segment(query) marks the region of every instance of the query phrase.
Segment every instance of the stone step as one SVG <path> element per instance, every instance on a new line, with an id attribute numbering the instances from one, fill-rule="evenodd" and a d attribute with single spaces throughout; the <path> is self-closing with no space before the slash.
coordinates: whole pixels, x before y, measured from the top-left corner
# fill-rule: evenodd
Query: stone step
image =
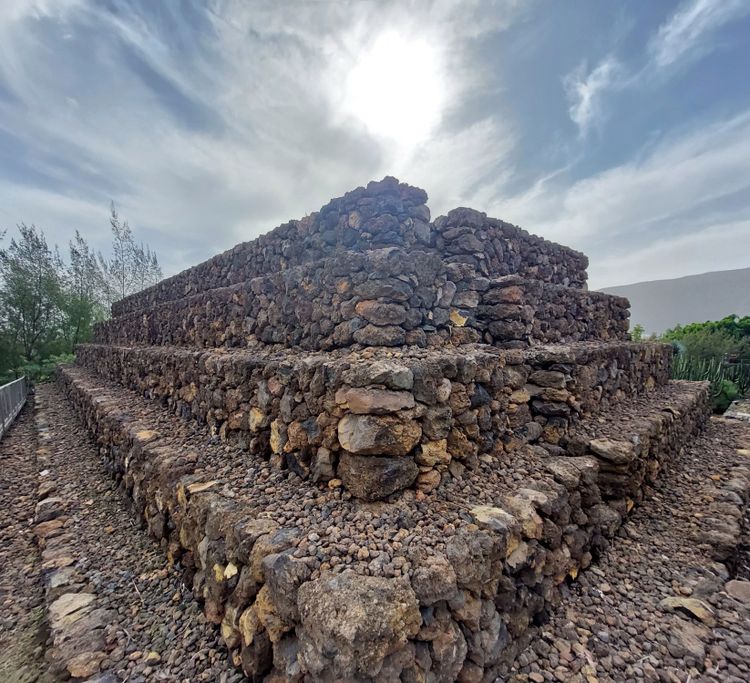
<path id="1" fill-rule="evenodd" d="M 672 381 L 664 390 L 628 399 L 606 411 L 582 421 L 567 435 L 562 438 L 560 444 L 568 454 L 594 456 L 599 464 L 598 484 L 603 496 L 613 504 L 629 509 L 643 494 L 644 487 L 654 483 L 667 463 L 685 443 L 685 432 L 692 433 L 705 422 L 711 410 L 708 383 Z"/>
<path id="2" fill-rule="evenodd" d="M 478 274 L 473 264 L 449 262 L 425 248 L 405 249 L 393 247 L 362 252 L 340 251 L 332 256 L 228 286 L 213 288 L 116 317 L 95 326 L 95 341 L 100 343 L 163 344 L 203 347 L 242 347 L 258 342 L 320 350 L 353 346 L 439 345 L 478 342 L 510 347 L 589 340 L 622 340 L 628 338 L 628 299 L 515 276 L 489 279 Z"/>
<path id="3" fill-rule="evenodd" d="M 333 481 L 318 485 L 215 438 L 210 432 L 78 367 L 61 370 L 59 382 L 95 438 L 111 472 L 134 501 L 134 510 L 175 561 L 182 563 L 210 621 L 218 624 L 234 660 L 251 677 L 271 676 L 270 680 L 332 680 L 363 678 L 379 681 L 432 677 L 439 680 L 490 681 L 502 662 L 509 662 L 531 637 L 530 626 L 543 619 L 546 609 L 560 599 L 560 586 L 587 566 L 609 541 L 629 509 L 603 497 L 599 487 L 600 460 L 587 454 L 551 455 L 549 449 L 524 444 L 510 454 L 483 454 L 459 472 L 448 471 L 435 491 L 406 490 L 390 502 L 362 503 Z M 651 443 L 675 450 L 691 438 L 707 396 L 705 386 L 678 382 L 654 391 L 630 424 L 639 436 L 655 410 L 671 417 L 650 422 Z"/>
<path id="4" fill-rule="evenodd" d="M 445 471 L 475 461 L 479 454 L 511 449 L 539 437 L 554 445 L 583 417 L 668 381 L 670 346 L 621 342 L 542 347 L 527 351 L 500 350 L 484 345 L 398 351 L 379 349 L 311 353 L 269 350 L 265 345 L 253 350 L 193 350 L 184 348 L 83 345 L 78 348 L 78 363 L 106 378 L 162 403 L 181 416 L 208 425 L 213 433 L 277 464 L 318 480 L 342 479 L 351 491 L 364 498 L 381 498 L 407 486 L 436 487 Z"/>
<path id="5" fill-rule="evenodd" d="M 209 290 L 248 281 L 323 259 L 341 251 L 364 252 L 385 247 L 401 247 L 408 251 L 425 250 L 445 258 L 447 263 L 469 266 L 478 274 L 488 277 L 517 273 L 527 277 L 578 288 L 585 288 L 588 259 L 581 253 L 530 234 L 514 226 L 469 209 L 457 209 L 431 223 L 424 190 L 399 183 L 395 178 L 387 178 L 332 200 L 318 212 L 298 221 L 291 221 L 252 241 L 243 243 L 198 265 L 113 304 L 112 311 L 115 317 L 152 308 L 161 303 L 177 300 Z"/>

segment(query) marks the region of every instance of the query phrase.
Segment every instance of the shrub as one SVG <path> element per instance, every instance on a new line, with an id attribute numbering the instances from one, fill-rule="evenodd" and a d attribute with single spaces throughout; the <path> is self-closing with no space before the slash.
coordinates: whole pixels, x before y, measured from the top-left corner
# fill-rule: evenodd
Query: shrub
<path id="1" fill-rule="evenodd" d="M 76 357 L 72 354 L 60 354 L 51 356 L 41 359 L 40 361 L 21 364 L 0 376 L 0 384 L 4 384 L 17 378 L 25 375 L 32 383 L 39 383 L 47 381 L 53 376 L 58 365 L 73 362 Z"/>

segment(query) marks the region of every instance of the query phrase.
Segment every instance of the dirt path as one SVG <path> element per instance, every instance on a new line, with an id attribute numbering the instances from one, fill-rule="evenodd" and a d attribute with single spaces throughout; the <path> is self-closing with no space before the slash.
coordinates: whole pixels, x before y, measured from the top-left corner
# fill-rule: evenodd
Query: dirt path
<path id="1" fill-rule="evenodd" d="M 9 431 L 0 442 L 0 558 L 0 681 L 7 682 L 28 683 L 39 680 L 45 670 L 43 656 L 45 639 L 43 593 L 40 577 L 39 555 L 34 541 L 33 522 L 36 501 L 37 473 L 35 454 L 36 440 L 32 406 L 27 405 Z"/>
<path id="2" fill-rule="evenodd" d="M 167 564 L 165 551 L 152 541 L 136 524 L 124 497 L 114 486 L 93 443 L 62 395 L 54 385 L 45 385 L 38 388 L 40 418 L 45 424 L 50 437 L 45 443 L 51 452 L 57 495 L 66 501 L 66 515 L 70 517 L 65 529 L 75 537 L 74 553 L 77 558 L 75 568 L 85 577 L 83 590 L 96 594 L 96 607 L 115 611 L 113 622 L 104 629 L 106 656 L 99 667 L 110 674 L 106 680 L 141 681 L 239 681 L 243 677 L 227 659 L 227 652 L 219 642 L 218 629 L 206 622 L 200 607 L 182 581 L 181 572 Z"/>

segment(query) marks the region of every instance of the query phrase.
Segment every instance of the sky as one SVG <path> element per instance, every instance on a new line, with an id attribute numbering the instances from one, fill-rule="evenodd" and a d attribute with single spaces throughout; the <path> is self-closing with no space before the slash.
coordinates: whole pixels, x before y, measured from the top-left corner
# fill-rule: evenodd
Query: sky
<path id="1" fill-rule="evenodd" d="M 63 249 L 77 228 L 98 249 L 107 250 L 111 200 L 141 239 L 157 251 L 167 276 L 286 222 L 317 210 L 331 198 L 388 174 L 427 190 L 433 216 L 467 205 L 589 254 L 591 288 L 750 266 L 750 0 L 574 0 L 491 0 L 251 2 L 243 0 L 3 0 L 0 15 L 0 225 L 9 240 L 18 222 L 34 223 Z"/>

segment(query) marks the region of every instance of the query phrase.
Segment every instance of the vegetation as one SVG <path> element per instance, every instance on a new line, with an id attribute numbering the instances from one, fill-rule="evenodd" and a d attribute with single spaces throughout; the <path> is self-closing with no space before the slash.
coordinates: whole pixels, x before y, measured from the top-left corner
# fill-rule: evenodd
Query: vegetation
<path id="1" fill-rule="evenodd" d="M 734 399 L 750 395 L 750 316 L 739 317 L 734 315 L 725 317 L 721 320 L 675 327 L 662 335 L 661 340 L 670 342 L 675 346 L 676 354 L 672 374 L 675 379 L 706 380 L 711 382 L 713 404 L 715 412 L 723 412 Z"/>
<path id="2" fill-rule="evenodd" d="M 112 204 L 109 220 L 113 238 L 111 256 L 94 252 L 77 230 L 68 247 L 68 259 L 64 262 L 57 246 L 50 248 L 43 231 L 34 226 L 18 225 L 18 233 L 5 248 L 0 249 L 0 384 L 25 374 L 36 380 L 48 378 L 58 363 L 69 361 L 77 344 L 90 339 L 94 323 L 106 317 L 113 302 L 157 282 L 162 275 L 156 254 L 142 244 L 136 243 L 128 222 L 122 222 Z"/>

